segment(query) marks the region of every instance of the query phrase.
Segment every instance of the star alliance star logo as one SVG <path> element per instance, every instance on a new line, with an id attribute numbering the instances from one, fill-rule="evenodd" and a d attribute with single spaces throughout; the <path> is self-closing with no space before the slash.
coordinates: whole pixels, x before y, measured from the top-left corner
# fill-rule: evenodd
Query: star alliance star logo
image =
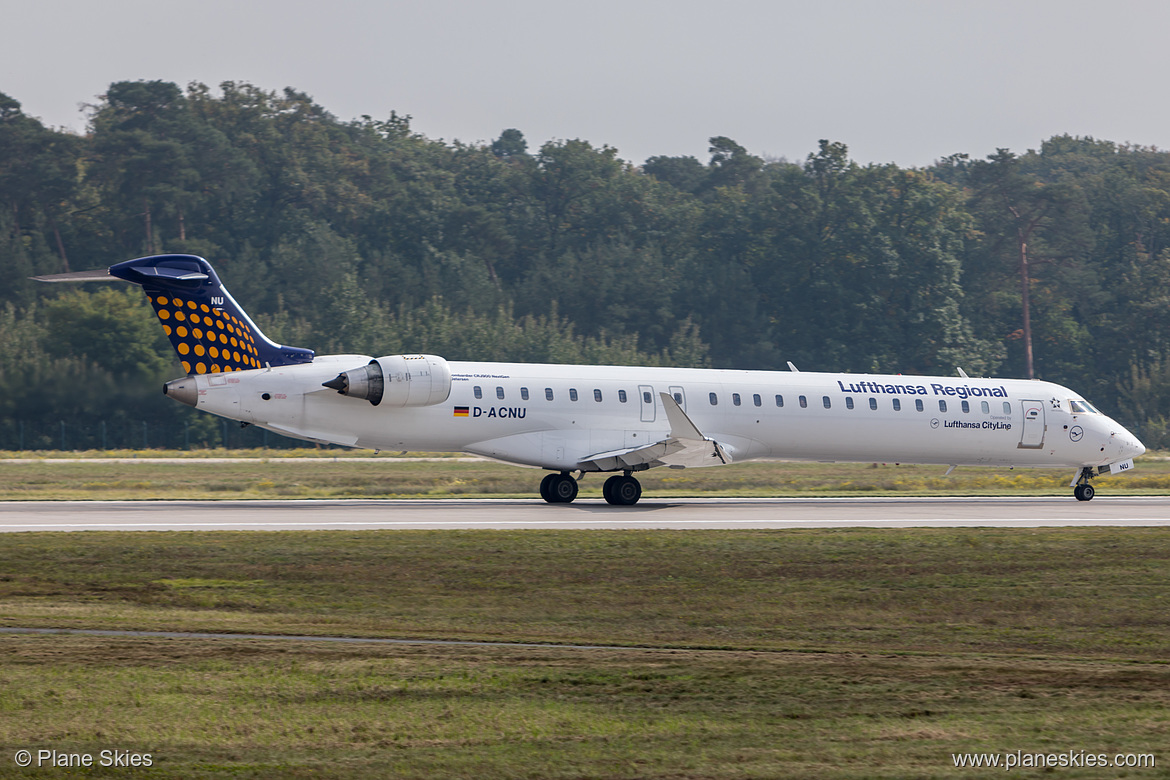
<path id="1" fill-rule="evenodd" d="M 1052 398 L 1050 402 L 1054 410 L 1060 410 L 1061 408 L 1060 404 L 1061 404 L 1060 400 L 1056 399 L 1057 398 Z"/>

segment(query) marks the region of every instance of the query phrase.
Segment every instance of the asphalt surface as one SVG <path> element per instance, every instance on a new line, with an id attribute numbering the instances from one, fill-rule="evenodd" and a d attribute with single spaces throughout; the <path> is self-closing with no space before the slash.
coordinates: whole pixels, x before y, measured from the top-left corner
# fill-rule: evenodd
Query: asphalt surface
<path id="1" fill-rule="evenodd" d="M 929 498 L 645 499 L 634 507 L 614 507 L 598 500 L 579 500 L 569 505 L 549 505 L 538 499 L 165 501 L 70 501 L 0 502 L 0 532 L 108 530 L 112 531 L 450 529 L 684 529 L 890 527 L 1170 526 L 1170 497 L 1125 497 L 1100 494 L 1090 502 L 1079 502 L 1070 496 L 1033 498 L 967 497 Z"/>

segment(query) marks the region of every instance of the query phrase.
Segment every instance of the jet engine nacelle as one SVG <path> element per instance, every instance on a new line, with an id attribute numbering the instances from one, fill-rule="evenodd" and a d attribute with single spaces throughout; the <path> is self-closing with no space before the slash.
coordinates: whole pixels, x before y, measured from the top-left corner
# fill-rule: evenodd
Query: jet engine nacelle
<path id="1" fill-rule="evenodd" d="M 365 366 L 340 373 L 336 378 L 323 384 L 343 395 L 368 400 L 374 407 L 383 404 L 393 407 L 418 407 L 442 403 L 449 397 L 452 381 L 450 368 L 446 360 L 438 356 L 421 354 L 417 355 L 394 355 L 373 359 Z"/>

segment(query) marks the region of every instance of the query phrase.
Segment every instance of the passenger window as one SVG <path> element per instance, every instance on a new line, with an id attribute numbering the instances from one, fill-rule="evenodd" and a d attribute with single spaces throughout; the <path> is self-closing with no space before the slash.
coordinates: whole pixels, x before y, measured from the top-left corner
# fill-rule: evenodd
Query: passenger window
<path id="1" fill-rule="evenodd" d="M 970 403 L 966 400 L 962 400 L 961 404 L 961 408 L 963 413 L 970 413 Z"/>
<path id="2" fill-rule="evenodd" d="M 627 403 L 627 399 L 628 400 L 626 391 L 624 389 L 618 391 L 618 397 L 620 403 Z"/>
<path id="3" fill-rule="evenodd" d="M 474 386 L 473 390 L 475 399 L 482 399 L 482 388 L 479 386 Z"/>
<path id="4" fill-rule="evenodd" d="M 918 412 L 924 412 L 924 405 L 922 399 L 915 399 L 915 407 Z"/>
<path id="5" fill-rule="evenodd" d="M 643 402 L 646 404 L 652 404 L 652 397 L 650 391 L 643 391 Z"/>
<path id="6" fill-rule="evenodd" d="M 595 402 L 602 402 L 602 392 L 600 389 L 596 389 L 592 392 L 594 393 L 594 398 Z"/>
<path id="7" fill-rule="evenodd" d="M 741 406 L 741 397 L 739 393 L 733 393 L 732 396 L 733 406 Z"/>
<path id="8" fill-rule="evenodd" d="M 822 401 L 825 409 L 831 409 L 831 400 L 829 396 L 823 396 Z"/>
<path id="9" fill-rule="evenodd" d="M 895 397 L 892 401 L 894 411 L 901 411 L 901 400 Z"/>
<path id="10" fill-rule="evenodd" d="M 851 410 L 854 409 L 854 401 L 852 397 L 846 397 L 845 401 L 846 405 L 846 408 Z"/>
<path id="11" fill-rule="evenodd" d="M 497 386 L 496 391 L 496 395 L 497 399 L 502 400 L 505 398 L 504 390 L 502 386 Z"/>
<path id="12" fill-rule="evenodd" d="M 869 400 L 869 406 L 871 410 L 877 410 L 878 406 L 876 398 L 871 397 Z"/>
<path id="13" fill-rule="evenodd" d="M 760 394 L 753 394 L 753 400 L 754 406 L 758 407 L 762 406 L 762 400 Z"/>
<path id="14" fill-rule="evenodd" d="M 779 394 L 775 396 L 775 402 L 776 406 L 782 408 L 784 405 L 784 401 L 783 396 Z"/>
<path id="15" fill-rule="evenodd" d="M 981 401 L 981 410 L 983 414 L 989 414 L 989 405 L 987 401 Z"/>
<path id="16" fill-rule="evenodd" d="M 527 401 L 529 400 L 529 391 L 527 387 L 522 387 L 520 393 L 521 391 L 521 396 L 522 400 Z"/>
<path id="17" fill-rule="evenodd" d="M 570 400 L 574 402 L 578 401 L 578 394 L 576 388 L 571 388 L 569 391 Z"/>
<path id="18" fill-rule="evenodd" d="M 807 399 L 803 394 L 798 397 L 799 406 L 802 408 L 807 408 Z"/>
<path id="19" fill-rule="evenodd" d="M 717 394 L 714 391 L 709 394 L 709 399 L 710 405 L 715 406 L 718 404 Z"/>
<path id="20" fill-rule="evenodd" d="M 1010 402 L 1003 402 L 1003 410 L 1005 414 L 1011 414 L 1011 406 Z"/>
<path id="21" fill-rule="evenodd" d="M 945 413 L 947 410 L 947 405 L 945 400 L 939 400 L 939 411 Z"/>
<path id="22" fill-rule="evenodd" d="M 552 388 L 546 388 L 545 391 L 546 401 L 554 401 L 554 394 Z"/>
<path id="23" fill-rule="evenodd" d="M 683 402 L 683 397 L 681 392 L 675 392 L 673 395 L 675 402 L 681 406 Z"/>

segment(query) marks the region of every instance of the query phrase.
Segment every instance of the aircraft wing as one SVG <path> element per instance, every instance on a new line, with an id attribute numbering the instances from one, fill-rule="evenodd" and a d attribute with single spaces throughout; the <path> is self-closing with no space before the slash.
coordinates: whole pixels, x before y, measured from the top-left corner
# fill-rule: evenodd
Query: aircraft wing
<path id="1" fill-rule="evenodd" d="M 671 429 L 666 438 L 652 444 L 595 454 L 581 460 L 581 465 L 587 469 L 594 468 L 603 471 L 649 468 L 661 466 L 686 467 L 699 467 L 721 465 L 731 462 L 732 458 L 725 448 L 712 439 L 703 435 L 672 397 L 666 393 L 660 393 Z"/>

